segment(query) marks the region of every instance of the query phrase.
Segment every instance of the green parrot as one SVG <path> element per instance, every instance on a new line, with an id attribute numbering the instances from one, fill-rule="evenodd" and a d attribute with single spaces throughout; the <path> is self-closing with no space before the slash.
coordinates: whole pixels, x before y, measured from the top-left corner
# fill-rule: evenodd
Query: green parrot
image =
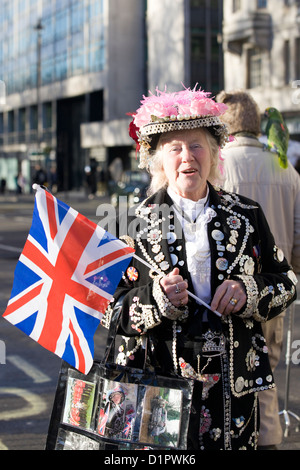
<path id="1" fill-rule="evenodd" d="M 279 159 L 279 163 L 282 168 L 288 168 L 288 163 L 287 154 L 289 139 L 289 132 L 281 113 L 274 107 L 270 107 L 266 109 L 264 114 L 268 119 L 266 127 L 266 133 L 268 140 L 268 149 L 275 151 L 278 155 Z"/>

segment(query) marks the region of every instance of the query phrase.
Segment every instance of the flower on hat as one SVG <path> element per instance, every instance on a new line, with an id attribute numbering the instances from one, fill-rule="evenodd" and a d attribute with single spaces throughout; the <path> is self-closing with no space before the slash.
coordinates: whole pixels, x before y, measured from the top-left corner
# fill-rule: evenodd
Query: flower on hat
<path id="1" fill-rule="evenodd" d="M 138 128 L 134 122 L 134 118 L 129 125 L 129 136 L 135 141 L 137 145 L 139 145 Z M 136 114 L 130 113 L 126 113 L 129 115 L 133 116 L 133 119 L 135 115 Z"/>
<path id="2" fill-rule="evenodd" d="M 140 128 L 158 119 L 176 119 L 179 115 L 192 117 L 201 116 L 218 116 L 224 113 L 227 108 L 227 106 L 222 103 L 216 103 L 211 97 L 209 99 L 210 93 L 195 89 L 191 90 L 190 88 L 174 93 L 167 93 L 156 88 L 156 95 L 150 93 L 148 97 L 143 96 L 142 105 L 137 111 L 134 117 L 134 124 L 139 128 Z"/>
<path id="3" fill-rule="evenodd" d="M 211 129 L 220 147 L 223 147 L 228 138 L 228 134 L 226 126 L 220 121 L 219 116 L 223 114 L 227 109 L 226 104 L 217 102 L 210 97 L 211 93 L 200 89 L 196 90 L 197 84 L 194 89 L 186 88 L 178 92 L 168 93 L 160 90 L 156 87 L 156 95 L 150 92 L 149 96 L 143 96 L 139 109 L 134 113 L 129 114 L 134 118 L 129 126 L 129 134 L 137 144 L 136 149 L 140 156 L 139 168 L 149 168 L 149 156 L 155 145 L 155 140 L 152 136 L 167 132 L 177 130 L 201 128 L 205 127 Z"/>

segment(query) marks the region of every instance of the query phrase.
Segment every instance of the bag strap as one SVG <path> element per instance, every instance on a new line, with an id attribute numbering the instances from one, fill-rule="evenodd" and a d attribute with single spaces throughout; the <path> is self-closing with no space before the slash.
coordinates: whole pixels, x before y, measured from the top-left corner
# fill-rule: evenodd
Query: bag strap
<path id="1" fill-rule="evenodd" d="M 107 339 L 106 348 L 103 360 L 104 363 L 111 361 L 113 361 L 114 357 L 114 349 L 115 341 L 119 325 L 120 325 L 122 307 L 124 296 L 123 294 L 118 300 L 114 306 L 109 327 Z"/>
<path id="2" fill-rule="evenodd" d="M 107 338 L 106 349 L 103 360 L 103 364 L 114 361 L 114 351 L 115 341 L 117 334 L 118 329 L 121 321 L 121 316 L 123 301 L 125 294 L 118 299 L 113 309 Z M 146 334 L 144 337 L 145 340 L 143 346 L 142 346 L 145 352 L 144 359 L 143 370 L 147 369 L 146 368 L 147 351 L 148 343 L 148 338 Z"/>

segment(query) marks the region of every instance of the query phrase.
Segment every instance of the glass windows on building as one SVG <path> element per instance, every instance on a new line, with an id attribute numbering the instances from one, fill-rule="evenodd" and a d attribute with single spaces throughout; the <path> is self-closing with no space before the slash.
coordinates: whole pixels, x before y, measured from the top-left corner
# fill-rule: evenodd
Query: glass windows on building
<path id="1" fill-rule="evenodd" d="M 215 93 L 219 91 L 223 88 L 223 62 L 222 45 L 219 39 L 222 31 L 222 2 L 215 0 L 210 1 L 206 0 L 191 0 L 191 10 L 190 14 L 191 22 L 191 86 L 198 84 L 202 88 Z"/>
<path id="2" fill-rule="evenodd" d="M 0 12 L 0 62 L 1 78 L 6 84 L 8 94 L 18 93 L 37 86 L 38 64 L 40 60 L 41 80 L 41 85 L 45 85 L 81 74 L 100 71 L 105 67 L 105 51 L 103 5 L 103 0 L 17 0 L 13 2 L 9 0 L 2 0 Z M 40 20 L 42 29 L 38 30 L 37 25 Z M 38 39 L 40 35 L 40 47 Z"/>
<path id="3" fill-rule="evenodd" d="M 232 3 L 232 11 L 233 13 L 241 9 L 241 0 L 233 0 Z"/>
<path id="4" fill-rule="evenodd" d="M 4 133 L 4 117 L 3 113 L 0 113 L 0 145 L 3 145 L 4 141 L 3 137 Z"/>
<path id="5" fill-rule="evenodd" d="M 14 110 L 10 110 L 7 114 L 7 140 L 8 144 L 14 144 L 15 142 L 15 115 Z"/>
<path id="6" fill-rule="evenodd" d="M 21 143 L 25 142 L 26 136 L 25 134 L 26 130 L 26 109 L 24 108 L 20 108 L 18 114 L 18 139 L 19 143 Z"/>
<path id="7" fill-rule="evenodd" d="M 8 112 L 8 131 L 9 133 L 13 133 L 15 130 L 15 126 L 14 111 L 12 110 Z"/>
<path id="8" fill-rule="evenodd" d="M 267 8 L 267 0 L 257 0 L 257 8 L 259 9 L 263 8 Z"/>
<path id="9" fill-rule="evenodd" d="M 30 106 L 29 111 L 29 121 L 30 129 L 33 130 L 37 130 L 38 124 L 38 110 L 36 105 L 32 105 L 34 106 Z"/>
<path id="10" fill-rule="evenodd" d="M 290 42 L 289 40 L 285 40 L 284 43 L 284 80 L 286 85 L 288 85 L 290 82 L 290 77 L 291 79 L 290 72 Z"/>
<path id="11" fill-rule="evenodd" d="M 45 102 L 47 103 L 43 103 L 42 114 L 43 112 L 43 128 L 46 129 L 50 129 L 52 126 L 52 103 L 50 102 Z"/>
<path id="12" fill-rule="evenodd" d="M 297 37 L 295 40 L 295 78 L 296 80 L 300 80 L 300 37 Z"/>
<path id="13" fill-rule="evenodd" d="M 247 88 L 254 88 L 258 87 L 262 85 L 262 52 L 260 48 L 256 47 L 257 48 L 249 49 L 248 54 L 248 73 L 247 82 L 248 80 Z"/>

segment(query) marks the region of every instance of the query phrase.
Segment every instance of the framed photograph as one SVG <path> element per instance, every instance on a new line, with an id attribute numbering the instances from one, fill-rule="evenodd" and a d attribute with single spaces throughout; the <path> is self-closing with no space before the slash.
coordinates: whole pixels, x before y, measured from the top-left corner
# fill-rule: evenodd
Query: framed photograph
<path id="1" fill-rule="evenodd" d="M 127 383 L 125 384 L 104 378 L 102 392 L 100 395 L 99 413 L 97 431 L 99 435 L 112 439 L 131 440 L 136 418 L 138 391 L 138 385 Z"/>
<path id="2" fill-rule="evenodd" d="M 184 378 L 164 377 L 138 369 L 123 367 L 114 363 L 104 364 L 95 362 L 88 375 L 83 374 L 71 367 L 66 362 L 62 365 L 50 423 L 46 446 L 47 450 L 61 449 L 120 450 L 151 450 L 187 449 L 187 432 L 189 424 L 193 386 L 193 382 Z"/>
<path id="3" fill-rule="evenodd" d="M 92 420 L 95 395 L 96 384 L 78 378 L 68 377 L 67 386 L 67 390 L 65 400 L 62 422 L 75 427 L 80 427 L 86 429 L 90 429 Z"/>
<path id="4" fill-rule="evenodd" d="M 166 447 L 178 447 L 179 443 L 181 426 L 182 398 L 182 391 L 178 389 L 172 389 L 164 387 L 146 386 L 144 395 L 141 420 L 139 437 L 139 441 L 154 445 L 162 445 Z"/>
<path id="5" fill-rule="evenodd" d="M 56 448 L 58 450 L 99 450 L 99 443 L 86 436 L 68 430 L 60 429 L 57 439 Z"/>

